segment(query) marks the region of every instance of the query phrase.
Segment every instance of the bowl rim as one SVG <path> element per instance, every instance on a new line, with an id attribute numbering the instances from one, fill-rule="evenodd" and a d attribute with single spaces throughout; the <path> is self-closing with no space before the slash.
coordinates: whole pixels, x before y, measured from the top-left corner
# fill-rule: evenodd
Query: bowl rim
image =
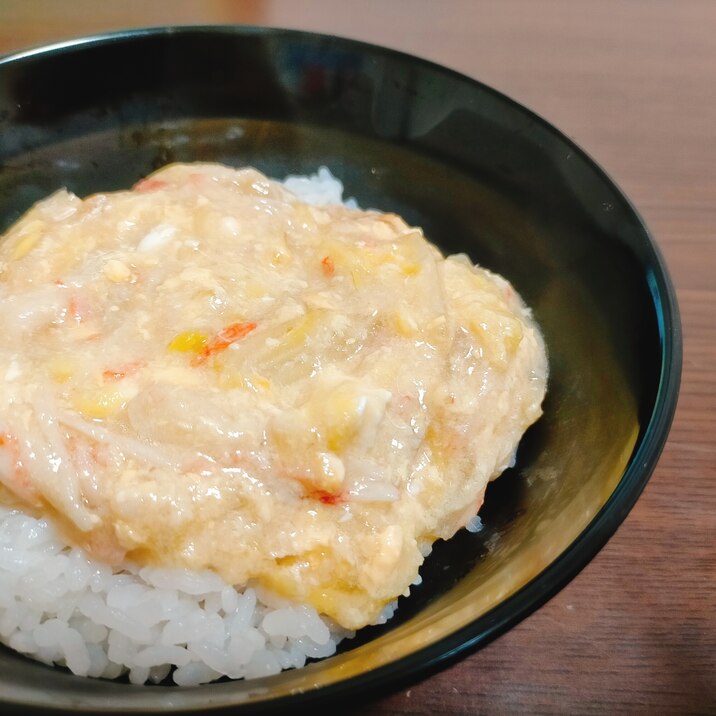
<path id="1" fill-rule="evenodd" d="M 638 209 L 613 178 L 591 155 L 546 118 L 508 95 L 476 78 L 424 57 L 386 46 L 341 35 L 302 29 L 246 24 L 217 23 L 137 26 L 73 37 L 31 46 L 0 55 L 0 72 L 8 65 L 37 57 L 147 38 L 198 33 L 204 35 L 226 34 L 239 38 L 249 36 L 294 37 L 332 40 L 352 49 L 395 58 L 434 70 L 468 84 L 521 112 L 577 155 L 614 194 L 634 220 L 641 234 L 639 265 L 645 271 L 660 344 L 658 387 L 645 427 L 641 432 L 626 468 L 613 491 L 597 513 L 572 542 L 549 565 L 507 598 L 459 630 L 445 635 L 410 654 L 382 664 L 367 671 L 308 690 L 255 702 L 218 698 L 204 709 L 210 711 L 226 708 L 260 708 L 262 713 L 273 706 L 300 705 L 369 693 L 375 695 L 432 674 L 492 641 L 541 607 L 570 582 L 589 564 L 622 524 L 645 488 L 661 456 L 673 422 L 679 395 L 683 360 L 682 328 L 676 291 L 660 248 Z M 37 709 L 49 707 L 46 700 L 5 701 L 6 696 L 0 696 L 0 703 L 15 704 Z M 86 704 L 76 704 L 72 709 L 81 712 L 103 705 L 98 698 L 90 698 Z M 117 713 L 160 712 L 156 708 L 144 706 L 137 710 L 131 708 Z"/>

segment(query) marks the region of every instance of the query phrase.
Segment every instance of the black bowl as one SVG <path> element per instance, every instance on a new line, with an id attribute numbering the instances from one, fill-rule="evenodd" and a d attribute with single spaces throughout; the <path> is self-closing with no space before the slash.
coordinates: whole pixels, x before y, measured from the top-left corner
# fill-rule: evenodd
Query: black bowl
<path id="1" fill-rule="evenodd" d="M 357 699 L 425 675 L 489 641 L 540 606 L 584 567 L 624 520 L 648 480 L 666 439 L 677 400 L 681 360 L 680 324 L 673 290 L 658 249 L 629 201 L 602 170 L 564 135 L 528 110 L 478 82 L 414 57 L 351 40 L 294 31 L 227 26 L 147 29 L 77 40 L 0 59 L 0 232 L 36 200 L 64 185 L 79 195 L 128 187 L 146 173 L 170 161 L 206 160 L 254 166 L 275 178 L 328 166 L 361 205 L 400 213 L 447 252 L 466 251 L 477 262 L 508 277 L 533 309 L 547 340 L 552 370 L 544 416 L 523 438 L 516 466 L 489 487 L 482 515 L 485 528 L 438 544 L 423 568 L 423 584 L 401 603 L 394 620 L 346 642 L 338 655 L 271 678 L 213 684 L 194 688 L 137 686 L 76 677 L 0 649 L 1 697 L 7 708 L 142 712 L 242 709 L 261 711 L 339 699 Z"/>

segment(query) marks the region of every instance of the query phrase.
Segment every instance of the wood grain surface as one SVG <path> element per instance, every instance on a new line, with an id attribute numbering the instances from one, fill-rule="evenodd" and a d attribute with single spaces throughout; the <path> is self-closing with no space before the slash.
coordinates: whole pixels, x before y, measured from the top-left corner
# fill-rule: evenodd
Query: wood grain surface
<path id="1" fill-rule="evenodd" d="M 567 0 L 483 2 L 467 0 L 334 0 L 328 3 L 315 0 L 96 1 L 0 0 L 0 53 L 54 40 L 111 29 L 149 25 L 234 22 L 308 29 L 362 39 L 421 55 L 477 78 L 516 99 L 559 127 L 601 164 L 630 197 L 646 221 L 664 255 L 678 293 L 684 334 L 684 368 L 680 401 L 670 438 L 648 487 L 616 535 L 579 576 L 545 606 L 492 644 L 434 675 L 344 713 L 359 714 L 716 714 L 716 261 L 716 2 L 712 0 Z"/>

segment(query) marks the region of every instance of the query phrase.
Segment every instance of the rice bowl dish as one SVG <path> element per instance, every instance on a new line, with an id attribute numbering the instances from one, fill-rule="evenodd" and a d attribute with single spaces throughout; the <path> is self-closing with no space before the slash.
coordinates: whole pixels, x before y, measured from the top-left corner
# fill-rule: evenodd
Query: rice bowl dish
<path id="1" fill-rule="evenodd" d="M 8 343 L 0 355 L 4 384 L 0 414 L 0 477 L 3 487 L 0 638 L 14 650 L 85 676 L 115 678 L 127 673 L 131 683 L 161 682 L 169 676 L 180 685 L 267 675 L 333 654 L 339 642 L 365 626 L 389 620 L 399 595 L 407 595 L 435 541 L 476 526 L 486 485 L 511 465 L 522 434 L 540 415 L 548 374 L 544 342 L 529 310 L 506 280 L 472 264 L 465 255 L 445 257 L 416 229 L 394 215 L 361 210 L 342 198 L 342 186 L 327 170 L 279 183 L 255 171 L 208 164 L 178 164 L 164 168 L 128 191 L 80 198 L 61 190 L 33 208 L 7 233 L 0 247 L 0 286 Z"/>

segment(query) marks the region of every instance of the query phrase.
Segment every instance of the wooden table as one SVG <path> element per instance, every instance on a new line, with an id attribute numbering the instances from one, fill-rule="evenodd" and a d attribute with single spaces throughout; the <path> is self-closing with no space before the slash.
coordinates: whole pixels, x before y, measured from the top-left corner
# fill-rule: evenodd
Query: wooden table
<path id="1" fill-rule="evenodd" d="M 629 714 L 716 713 L 716 291 L 716 2 L 712 0 L 601 0 L 507 0 L 503 2 L 411 0 L 240 0 L 97 2 L 93 0 L 2 0 L 0 7 L 0 52 L 81 34 L 140 25 L 236 22 L 316 30 L 362 39 L 421 55 L 480 79 L 525 104 L 569 135 L 603 166 L 632 199 L 660 244 L 678 291 L 685 338 L 682 392 L 675 422 L 661 460 L 643 496 L 609 544 L 577 578 L 543 608 L 489 646 L 428 679 L 348 713 L 403 714 L 625 713 Z"/>

